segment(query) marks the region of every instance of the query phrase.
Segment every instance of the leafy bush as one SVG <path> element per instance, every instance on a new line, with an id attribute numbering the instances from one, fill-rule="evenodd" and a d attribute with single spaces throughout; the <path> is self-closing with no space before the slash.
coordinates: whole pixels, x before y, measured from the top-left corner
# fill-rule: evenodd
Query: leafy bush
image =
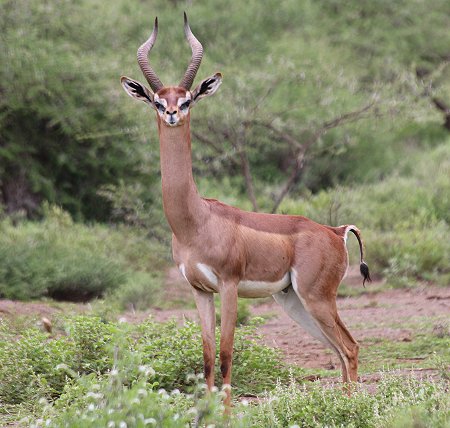
<path id="1" fill-rule="evenodd" d="M 120 309 L 145 310 L 152 306 L 158 305 L 161 301 L 161 293 L 162 273 L 157 271 L 153 273 L 141 272 L 136 272 L 128 275 L 127 282 L 118 288 L 110 297 L 109 301 L 117 304 Z"/>
<path id="2" fill-rule="evenodd" d="M 188 321 L 180 328 L 175 321 L 163 324 L 150 321 L 141 325 L 142 336 L 136 349 L 139 349 L 144 357 L 143 362 L 152 366 L 156 372 L 155 379 L 159 386 L 166 389 L 177 388 L 184 390 L 190 385 L 186 383 L 186 376 L 191 373 L 198 374 L 203 373 L 203 363 L 201 333 L 198 325 Z M 233 362 L 233 374 L 232 383 L 238 393 L 257 393 L 272 388 L 278 378 L 287 379 L 288 373 L 287 369 L 281 362 L 279 351 L 259 344 L 254 329 L 254 325 L 236 329 Z M 220 371 L 216 369 L 216 385 L 221 383 Z M 216 335 L 218 348 L 220 334 L 218 329 Z"/>
<path id="3" fill-rule="evenodd" d="M 9 341 L 5 341 L 4 332 L 1 332 L 0 343 L 0 404 L 13 404 L 20 403 L 30 400 L 37 400 L 42 397 L 55 398 L 60 394 L 66 382 L 70 381 L 70 376 L 65 371 L 58 368 L 58 364 L 71 360 L 72 349 L 69 343 L 64 340 L 47 342 L 47 335 L 37 330 L 27 330 L 19 340 L 15 341 L 11 337 Z M 2 330 L 7 329 L 4 325 Z"/>
<path id="4" fill-rule="evenodd" d="M 139 376 L 139 366 L 151 366 L 154 373 L 153 382 L 160 388 L 171 389 L 178 388 L 183 391 L 188 391 L 192 384 L 187 375 L 203 373 L 203 361 L 200 328 L 195 323 L 187 322 L 183 326 L 179 326 L 173 321 L 166 323 L 159 323 L 148 321 L 138 326 L 133 326 L 123 323 L 108 323 L 97 317 L 78 316 L 65 321 L 66 336 L 50 338 L 45 334 L 35 329 L 28 329 L 17 339 L 9 334 L 7 325 L 3 325 L 0 346 L 0 402 L 11 404 L 21 403 L 31 396 L 52 399 L 59 397 L 62 393 L 66 382 L 84 375 L 91 373 L 101 376 L 125 359 L 129 362 L 123 368 L 123 382 L 128 385 L 135 383 Z M 272 388 L 278 378 L 287 379 L 289 371 L 281 362 L 277 351 L 259 344 L 255 339 L 254 326 L 237 329 L 236 333 L 234 362 L 235 366 L 233 384 L 238 392 L 255 393 Z"/>
<path id="5" fill-rule="evenodd" d="M 68 214 L 54 207 L 46 207 L 46 219 L 41 222 L 20 222 L 16 227 L 7 219 L 0 221 L 0 297 L 15 299 L 30 299 L 45 296 L 68 300 L 85 301 L 97 296 L 101 296 L 119 287 L 134 287 L 137 279 L 141 284 L 148 283 L 153 284 L 148 291 L 145 302 L 150 303 L 156 299 L 158 280 L 158 275 L 151 272 L 160 269 L 167 264 L 166 257 L 168 250 L 139 233 L 125 228 L 117 230 L 103 226 L 86 226 L 74 223 Z M 141 297 L 148 290 L 142 289 Z"/>
<path id="6" fill-rule="evenodd" d="M 52 406 L 45 407 L 40 418 L 31 423 L 30 427 L 39 428 L 44 426 L 55 427 L 63 426 L 68 427 L 90 427 L 161 426 L 170 428 L 192 426 L 211 426 L 227 426 L 226 417 L 223 413 L 223 406 L 221 402 L 223 394 L 216 392 L 205 396 L 205 385 L 198 383 L 196 378 L 189 395 L 182 394 L 176 389 L 169 393 L 162 389 L 157 390 L 152 380 L 151 368 L 143 368 L 138 379 L 132 386 L 124 385 L 121 377 L 123 373 L 119 370 L 114 370 L 102 379 L 92 377 L 81 379 L 76 383 L 68 387 L 66 394 Z M 66 401 L 70 395 L 72 400 Z"/>
<path id="7" fill-rule="evenodd" d="M 115 261 L 98 251 L 97 237 L 89 234 L 89 230 L 85 227 L 72 224 L 69 217 L 62 218 L 64 224 L 55 219 L 45 221 L 40 224 L 27 223 L 14 228 L 7 220 L 1 224 L 0 263 L 0 295 L 5 298 L 22 299 L 29 299 L 44 296 L 50 296 L 72 300 L 88 300 L 93 297 L 102 295 L 108 290 L 115 288 L 126 279 L 121 266 Z"/>
<path id="8" fill-rule="evenodd" d="M 370 233 L 367 238 L 371 241 L 368 257 L 381 269 L 381 273 L 394 285 L 403 286 L 414 285 L 415 280 L 430 280 L 439 281 L 441 275 L 444 279 L 450 272 L 450 242 L 442 237 L 450 235 L 450 226 L 442 222 L 435 225 L 430 224 L 424 229 L 415 228 L 407 229 L 399 229 L 395 231 L 375 234 Z"/>
<path id="9" fill-rule="evenodd" d="M 114 325 L 104 323 L 100 318 L 80 316 L 66 322 L 67 336 L 49 339 L 48 335 L 34 328 L 25 330 L 18 340 L 7 335 L 8 329 L 7 325 L 2 326 L 0 346 L 0 403 L 15 404 L 23 402 L 33 397 L 37 399 L 41 397 L 52 399 L 58 398 L 67 383 L 81 374 L 96 373 L 103 373 L 110 369 L 112 364 L 112 348 L 113 338 L 117 331 Z"/>

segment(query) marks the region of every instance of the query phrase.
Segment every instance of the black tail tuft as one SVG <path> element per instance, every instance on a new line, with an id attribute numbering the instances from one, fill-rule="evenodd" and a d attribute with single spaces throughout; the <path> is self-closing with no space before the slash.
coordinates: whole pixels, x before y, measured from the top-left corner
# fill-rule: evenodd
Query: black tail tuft
<path id="1" fill-rule="evenodd" d="M 363 261 L 360 264 L 360 272 L 363 277 L 363 286 L 365 286 L 365 281 L 369 282 L 373 281 L 371 279 L 368 265 Z"/>

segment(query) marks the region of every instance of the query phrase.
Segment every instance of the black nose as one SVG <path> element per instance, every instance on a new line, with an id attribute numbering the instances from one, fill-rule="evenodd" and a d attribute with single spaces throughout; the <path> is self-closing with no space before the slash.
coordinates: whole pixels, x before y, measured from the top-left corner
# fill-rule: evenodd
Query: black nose
<path id="1" fill-rule="evenodd" d="M 172 115 L 176 114 L 176 110 L 175 110 L 172 112 L 171 112 L 167 110 L 166 113 L 170 115 Z"/>

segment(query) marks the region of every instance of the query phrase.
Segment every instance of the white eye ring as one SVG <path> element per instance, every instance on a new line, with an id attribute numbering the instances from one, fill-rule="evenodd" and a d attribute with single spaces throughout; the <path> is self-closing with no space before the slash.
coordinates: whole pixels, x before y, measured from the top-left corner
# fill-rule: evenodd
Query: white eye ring
<path id="1" fill-rule="evenodd" d="M 189 108 L 191 101 L 189 98 L 188 100 L 181 104 L 180 107 L 181 110 L 187 110 Z"/>
<path id="2" fill-rule="evenodd" d="M 164 105 L 160 103 L 157 101 L 155 101 L 154 104 L 157 110 L 161 112 L 162 114 L 165 110 L 165 109 Z"/>

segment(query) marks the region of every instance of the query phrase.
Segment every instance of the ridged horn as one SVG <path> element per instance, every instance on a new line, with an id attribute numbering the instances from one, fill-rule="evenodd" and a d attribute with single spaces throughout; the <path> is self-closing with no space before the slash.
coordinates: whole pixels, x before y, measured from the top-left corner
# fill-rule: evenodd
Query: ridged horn
<path id="1" fill-rule="evenodd" d="M 184 29 L 186 38 L 190 45 L 192 51 L 192 55 L 190 63 L 181 82 L 179 86 L 180 86 L 188 90 L 190 89 L 192 85 L 201 62 L 203 55 L 203 48 L 201 44 L 192 32 L 189 26 L 187 16 L 185 11 L 184 14 Z"/>
<path id="2" fill-rule="evenodd" d="M 158 21 L 156 17 L 155 19 L 154 28 L 148 40 L 140 46 L 137 52 L 137 59 L 140 67 L 146 79 L 154 92 L 156 92 L 164 86 L 161 81 L 153 70 L 149 63 L 148 55 L 154 44 L 157 36 L 158 30 Z"/>

